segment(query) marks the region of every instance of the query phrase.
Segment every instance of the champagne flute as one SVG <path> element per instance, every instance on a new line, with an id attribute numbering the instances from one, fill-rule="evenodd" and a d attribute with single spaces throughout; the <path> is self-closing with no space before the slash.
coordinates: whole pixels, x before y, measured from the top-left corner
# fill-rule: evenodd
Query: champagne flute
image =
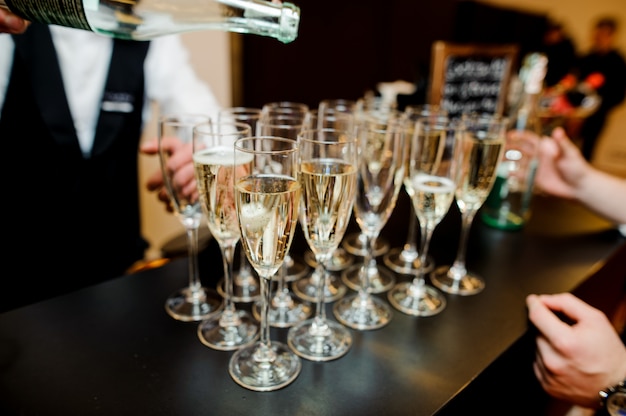
<path id="1" fill-rule="evenodd" d="M 354 205 L 354 213 L 358 224 L 368 239 L 369 246 L 373 248 L 376 239 L 389 218 L 395 206 L 405 173 L 406 160 L 405 155 L 405 135 L 407 131 L 405 119 L 395 119 L 380 121 L 376 117 L 361 122 L 358 131 L 360 153 L 356 201 Z M 344 297 L 335 304 L 333 310 L 338 321 L 354 329 L 363 330 L 377 329 L 388 324 L 392 318 L 392 310 L 387 303 L 371 294 L 369 267 L 372 249 L 365 257 L 362 265 L 358 265 L 354 271 L 361 279 L 357 294 Z M 346 277 L 353 269 L 347 269 Z"/>
<path id="2" fill-rule="evenodd" d="M 263 117 L 284 116 L 286 115 L 303 119 L 306 114 L 309 110 L 309 106 L 304 103 L 289 101 L 276 101 L 264 104 L 262 108 Z"/>
<path id="3" fill-rule="evenodd" d="M 249 312 L 236 308 L 232 297 L 233 283 L 233 263 L 236 246 L 240 236 L 233 186 L 235 171 L 244 168 L 240 160 L 234 161 L 233 144 L 237 139 L 251 135 L 250 126 L 244 123 L 218 122 L 220 123 L 205 123 L 195 126 L 193 132 L 193 158 L 197 185 L 202 207 L 207 219 L 207 224 L 213 236 L 219 244 L 223 261 L 225 294 L 224 299 L 224 307 L 222 312 L 203 321 L 198 325 L 197 334 L 203 344 L 214 349 L 228 351 L 253 343 L 259 335 L 259 325 Z"/>
<path id="4" fill-rule="evenodd" d="M 327 262 L 343 237 L 351 216 L 356 190 L 357 155 L 358 145 L 355 136 L 342 130 L 324 129 L 303 131 L 298 140 L 300 155 L 300 171 L 302 184 L 302 195 L 300 221 L 309 247 L 315 254 L 318 265 L 318 273 L 322 277 L 318 280 L 315 316 L 290 328 L 288 335 L 288 344 L 297 354 L 306 359 L 314 361 L 326 361 L 336 359 L 347 353 L 352 344 L 352 336 L 347 328 L 326 318 L 324 302 L 324 288 Z"/>
<path id="5" fill-rule="evenodd" d="M 301 186 L 299 181 L 297 141 L 265 135 L 239 139 L 235 144 L 235 163 L 246 167 L 235 171 L 235 199 L 243 247 L 250 262 L 260 277 L 262 298 L 260 340 L 249 346 L 241 348 L 234 353 L 229 362 L 229 372 L 234 381 L 244 387 L 254 391 L 270 391 L 282 388 L 294 381 L 301 371 L 301 359 L 286 345 L 277 341 L 270 341 L 270 327 L 268 319 L 271 277 L 280 269 L 291 244 L 296 226 L 300 201 Z"/>
<path id="6" fill-rule="evenodd" d="M 462 223 L 460 240 L 455 261 L 451 266 L 443 266 L 436 269 L 431 276 L 432 284 L 447 293 L 462 295 L 473 295 L 483 290 L 485 283 L 482 277 L 467 270 L 466 261 L 467 242 L 472 223 L 476 213 L 485 201 L 491 190 L 495 181 L 498 166 L 502 158 L 505 145 L 505 138 L 508 119 L 504 117 L 487 115 L 472 115 L 464 118 L 465 129 L 460 144 L 463 149 L 463 155 L 458 172 L 459 177 L 455 195 L 457 204 L 461 213 Z"/>
<path id="7" fill-rule="evenodd" d="M 356 101 L 355 116 L 357 124 L 364 115 L 374 115 L 380 118 L 394 117 L 398 115 L 396 103 L 386 101 L 382 97 L 371 94 L 367 94 Z M 363 232 L 348 234 L 342 242 L 343 248 L 351 254 L 355 256 L 364 257 L 371 249 L 368 245 L 368 240 Z M 384 238 L 377 238 L 375 244 L 369 267 L 369 271 L 372 277 L 372 282 L 374 283 L 374 290 L 386 291 L 389 288 L 384 285 L 377 284 L 376 269 L 372 268 L 377 267 L 375 258 L 385 254 L 389 249 L 389 244 Z M 351 289 L 358 290 L 359 280 L 357 277 L 356 279 L 346 283 Z M 385 287 L 384 289 L 375 289 Z"/>
<path id="8" fill-rule="evenodd" d="M 305 117 L 304 128 L 309 129 L 317 129 L 330 128 L 349 131 L 355 131 L 356 122 L 354 112 L 356 105 L 355 101 L 343 99 L 327 99 L 321 101 L 317 109 L 309 111 Z M 331 258 L 326 265 L 328 271 L 335 272 L 344 270 L 349 267 L 354 263 L 354 257 L 344 249 L 339 246 L 332 254 Z M 343 285 L 339 288 L 325 287 L 325 297 L 326 301 L 333 301 L 341 297 L 345 294 L 345 289 Z M 302 294 L 313 301 L 316 291 L 318 274 L 314 272 L 315 276 L 310 279 L 308 283 L 309 287 L 301 289 Z M 317 266 L 314 253 L 310 250 L 307 250 L 304 256 L 305 262 L 315 270 Z M 331 281 L 326 284 L 333 284 Z M 335 289 L 341 289 L 341 291 Z"/>
<path id="9" fill-rule="evenodd" d="M 411 144 L 410 171 L 410 184 L 412 201 L 421 227 L 425 228 L 425 237 L 421 243 L 420 254 L 420 267 L 411 281 L 399 283 L 387 293 L 388 300 L 397 309 L 404 313 L 417 316 L 430 316 L 441 312 L 446 307 L 446 300 L 442 293 L 433 287 L 426 284 L 426 259 L 431 238 L 435 228 L 447 213 L 454 198 L 457 176 L 457 161 L 459 150 L 457 137 L 462 130 L 462 125 L 451 123 L 446 116 L 429 116 L 418 118 Z"/>
<path id="10" fill-rule="evenodd" d="M 232 298 L 234 302 L 240 302 L 244 303 L 256 301 L 260 298 L 260 286 L 259 281 L 247 259 L 244 251 L 240 245 L 239 256 L 239 269 L 233 274 L 233 287 Z M 224 121 L 239 122 L 245 123 L 250 126 L 252 134 L 256 134 L 257 124 L 261 116 L 262 109 L 253 107 L 229 107 L 218 110 L 218 122 Z M 221 279 L 217 286 L 218 293 L 225 297 L 224 283 L 224 279 Z"/>
<path id="11" fill-rule="evenodd" d="M 369 93 L 357 100 L 354 113 L 357 121 L 366 114 L 379 116 L 383 118 L 397 114 L 397 108 L 396 104 L 385 100 L 381 97 Z M 352 255 L 362 257 L 369 253 L 371 249 L 368 245 L 368 240 L 363 232 L 348 234 L 341 244 L 346 251 Z M 372 276 L 372 282 L 376 283 L 376 270 L 371 268 L 376 266 L 376 257 L 381 256 L 389 250 L 389 243 L 382 238 L 377 238 L 369 267 L 369 271 Z M 357 290 L 358 286 L 358 277 L 355 281 L 347 283 L 351 289 Z M 380 285 L 375 284 L 375 287 L 380 287 Z"/>
<path id="12" fill-rule="evenodd" d="M 281 268 L 275 277 L 277 283 L 277 287 L 271 300 L 269 307 L 269 322 L 271 326 L 278 327 L 288 327 L 306 319 L 311 315 L 312 309 L 309 302 L 293 295 L 287 283 L 288 266 L 287 263 L 289 255 L 287 254 Z M 303 117 L 298 116 L 294 116 L 290 113 L 286 115 L 281 114 L 277 115 L 265 115 L 258 123 L 257 130 L 258 136 L 269 136 L 287 138 L 297 143 L 297 138 L 302 128 Z M 255 317 L 260 320 L 261 308 L 261 301 L 254 302 L 252 310 Z M 297 278 L 300 276 L 292 276 Z"/>
<path id="13" fill-rule="evenodd" d="M 261 119 L 265 125 L 285 126 L 278 137 L 287 137 L 291 138 L 293 133 L 297 134 L 295 127 L 296 125 L 301 128 L 309 108 L 308 104 L 291 101 L 276 101 L 264 104 L 262 108 L 262 114 Z M 287 252 L 283 265 L 284 270 L 280 272 L 282 277 L 286 282 L 293 282 L 305 276 L 309 271 L 307 264 L 296 260 Z M 257 132 L 256 134 L 265 135 L 261 133 Z"/>
<path id="14" fill-rule="evenodd" d="M 158 124 L 158 154 L 165 187 L 174 213 L 185 228 L 187 237 L 188 249 L 189 282 L 188 286 L 173 293 L 166 299 L 165 308 L 168 314 L 175 319 L 188 322 L 205 320 L 218 313 L 222 307 L 222 299 L 216 291 L 202 286 L 199 276 L 198 257 L 198 230 L 202 221 L 202 212 L 197 193 L 193 184 L 193 173 L 178 168 L 187 162 L 191 168 L 192 129 L 194 125 L 204 122 L 211 122 L 208 116 L 193 114 L 179 114 L 160 117 Z M 184 155 L 189 157 L 188 161 L 180 159 L 181 150 L 173 158 L 173 151 L 181 148 L 190 150 Z M 191 181 L 193 190 L 189 192 L 188 182 L 184 180 L 185 173 Z"/>
<path id="15" fill-rule="evenodd" d="M 383 257 L 384 264 L 392 270 L 398 273 L 405 274 L 414 274 L 419 267 L 419 257 L 417 233 L 419 227 L 422 241 L 424 238 L 424 231 L 417 222 L 417 216 L 412 203 L 410 203 L 410 210 L 408 232 L 406 241 L 403 247 L 390 249 Z M 437 105 L 426 104 L 424 105 L 407 105 L 405 109 L 405 115 L 408 121 L 408 125 L 410 132 L 407 134 L 412 135 L 415 123 L 419 117 L 431 114 L 447 115 L 447 111 Z M 405 171 L 404 188 L 409 196 L 411 191 L 408 164 L 410 154 L 410 135 L 406 142 L 407 148 L 406 154 L 407 164 Z M 434 263 L 431 257 L 428 255 L 426 268 L 428 271 L 434 267 Z"/>
<path id="16" fill-rule="evenodd" d="M 313 251 L 309 250 L 305 255 L 305 261 L 313 268 L 313 272 L 307 276 L 293 283 L 293 290 L 300 298 L 316 303 L 318 299 L 318 293 L 317 289 L 321 279 L 324 279 L 323 296 L 324 302 L 333 302 L 343 297 L 347 291 L 347 287 L 335 273 L 326 273 L 322 275 Z M 335 99 L 321 102 L 318 109 L 309 111 L 306 116 L 303 129 L 308 130 L 332 129 L 345 132 L 354 135 L 356 122 L 354 115 L 344 108 L 344 104 L 335 103 Z M 345 250 L 339 247 L 332 252 L 325 266 L 325 270 L 333 272 L 340 271 L 352 265 L 354 257 Z M 338 107 L 330 107 L 331 103 Z M 337 110 L 336 108 L 342 109 L 342 111 Z"/>

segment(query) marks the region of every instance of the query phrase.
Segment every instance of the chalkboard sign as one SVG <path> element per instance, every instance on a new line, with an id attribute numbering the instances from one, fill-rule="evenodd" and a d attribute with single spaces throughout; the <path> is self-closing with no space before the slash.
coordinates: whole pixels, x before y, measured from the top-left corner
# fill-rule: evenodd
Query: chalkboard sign
<path id="1" fill-rule="evenodd" d="M 454 44 L 437 40 L 433 45 L 430 84 L 428 102 L 432 104 L 438 104 L 448 111 L 450 115 L 457 116 L 463 113 L 475 112 L 497 114 L 502 114 L 506 103 L 507 92 L 512 70 L 518 54 L 518 45 Z"/>

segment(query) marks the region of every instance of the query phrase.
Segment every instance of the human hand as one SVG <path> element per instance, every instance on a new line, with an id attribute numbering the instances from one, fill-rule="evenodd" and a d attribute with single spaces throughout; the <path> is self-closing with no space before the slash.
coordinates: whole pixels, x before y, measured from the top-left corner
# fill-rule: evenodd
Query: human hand
<path id="1" fill-rule="evenodd" d="M 565 400 L 573 404 L 589 408 L 598 408 L 600 401 L 598 392 L 623 380 L 626 375 L 626 348 L 612 325 L 604 313 L 568 293 L 552 295 L 529 295 L 526 300 L 529 318 L 539 331 L 536 341 L 537 351 L 533 368 L 536 376 L 545 391 L 553 397 Z M 561 313 L 574 323 L 569 324 L 559 319 L 555 312 Z"/>
<path id="2" fill-rule="evenodd" d="M 0 33 L 19 34 L 24 33 L 30 23 L 30 22 L 16 15 L 8 10 L 4 8 L 0 7 Z"/>
<path id="3" fill-rule="evenodd" d="M 171 177 L 175 188 L 181 191 L 184 196 L 191 197 L 191 200 L 197 200 L 198 196 L 195 179 L 192 155 L 192 143 L 185 144 L 181 142 L 176 138 L 171 137 L 162 139 L 163 150 L 170 153 L 170 158 L 168 159 L 166 169 L 173 174 Z M 168 195 L 165 186 L 162 170 L 159 168 L 147 179 L 146 186 L 149 191 L 156 192 L 158 200 L 164 203 L 168 212 L 174 212 L 174 208 Z M 158 154 L 158 141 L 155 139 L 141 144 L 140 151 L 145 154 L 150 155 Z"/>
<path id="4" fill-rule="evenodd" d="M 572 143 L 566 135 L 563 129 L 559 127 L 554 130 L 551 137 L 542 139 L 539 144 L 539 162 L 535 179 L 535 183 L 538 189 L 555 196 L 569 199 L 573 199 L 577 198 L 583 179 L 588 173 L 591 167 L 584 158 L 577 147 Z"/>

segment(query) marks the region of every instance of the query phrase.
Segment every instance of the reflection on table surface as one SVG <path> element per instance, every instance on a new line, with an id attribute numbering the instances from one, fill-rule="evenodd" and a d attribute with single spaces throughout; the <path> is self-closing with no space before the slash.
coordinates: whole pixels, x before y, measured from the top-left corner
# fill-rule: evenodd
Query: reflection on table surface
<path id="1" fill-rule="evenodd" d="M 246 390 L 232 381 L 227 370 L 230 352 L 214 351 L 201 344 L 196 334 L 197 324 L 174 321 L 164 312 L 163 299 L 186 280 L 187 262 L 178 258 L 159 268 L 126 276 L 55 299 L 0 314 L 0 414 L 95 414 L 328 415 L 452 415 L 472 409 L 481 414 L 497 414 L 496 402 L 488 399 L 502 390 L 524 392 L 524 400 L 516 400 L 517 414 L 543 414 L 548 402 L 534 381 L 530 364 L 534 356 L 528 333 L 524 297 L 529 293 L 573 291 L 610 310 L 617 295 L 623 294 L 626 278 L 626 246 L 624 238 L 609 224 L 575 204 L 538 196 L 534 202 L 532 219 L 523 232 L 509 232 L 488 228 L 478 219 L 472 227 L 467 254 L 468 265 L 485 277 L 487 285 L 482 293 L 468 297 L 447 296 L 448 308 L 435 317 L 417 318 L 396 312 L 388 326 L 374 331 L 353 331 L 354 343 L 347 355 L 335 361 L 316 363 L 304 360 L 301 374 L 290 386 L 278 391 L 262 393 Z M 433 235 L 431 252 L 438 265 L 454 260 L 461 221 L 454 207 Z M 394 246 L 404 244 L 409 207 L 403 195 L 382 235 Z M 201 263 L 202 280 L 216 282 L 221 276 L 221 262 L 218 249 L 210 243 Z M 273 328 L 270 338 L 285 341 L 287 328 Z M 304 253 L 306 245 L 301 236 L 293 243 L 294 254 Z"/>

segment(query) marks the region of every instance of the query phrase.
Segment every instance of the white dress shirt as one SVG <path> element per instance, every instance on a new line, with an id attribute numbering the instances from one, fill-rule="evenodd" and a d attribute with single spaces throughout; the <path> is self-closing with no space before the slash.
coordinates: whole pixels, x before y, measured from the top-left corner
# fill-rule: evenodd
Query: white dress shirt
<path id="1" fill-rule="evenodd" d="M 50 28 L 58 57 L 68 102 L 83 154 L 89 155 L 92 147 L 113 45 L 113 39 L 87 31 L 51 25 Z M 189 53 L 177 34 L 158 38 L 152 41 L 144 64 L 145 80 L 145 101 L 143 118 L 145 123 L 149 118 L 151 109 L 150 101 L 158 102 L 161 113 L 182 112 L 205 113 L 215 117 L 220 106 L 208 85 L 198 78 L 190 64 Z M 4 102 L 12 65 L 14 44 L 9 34 L 0 34 L 0 115 Z"/>

